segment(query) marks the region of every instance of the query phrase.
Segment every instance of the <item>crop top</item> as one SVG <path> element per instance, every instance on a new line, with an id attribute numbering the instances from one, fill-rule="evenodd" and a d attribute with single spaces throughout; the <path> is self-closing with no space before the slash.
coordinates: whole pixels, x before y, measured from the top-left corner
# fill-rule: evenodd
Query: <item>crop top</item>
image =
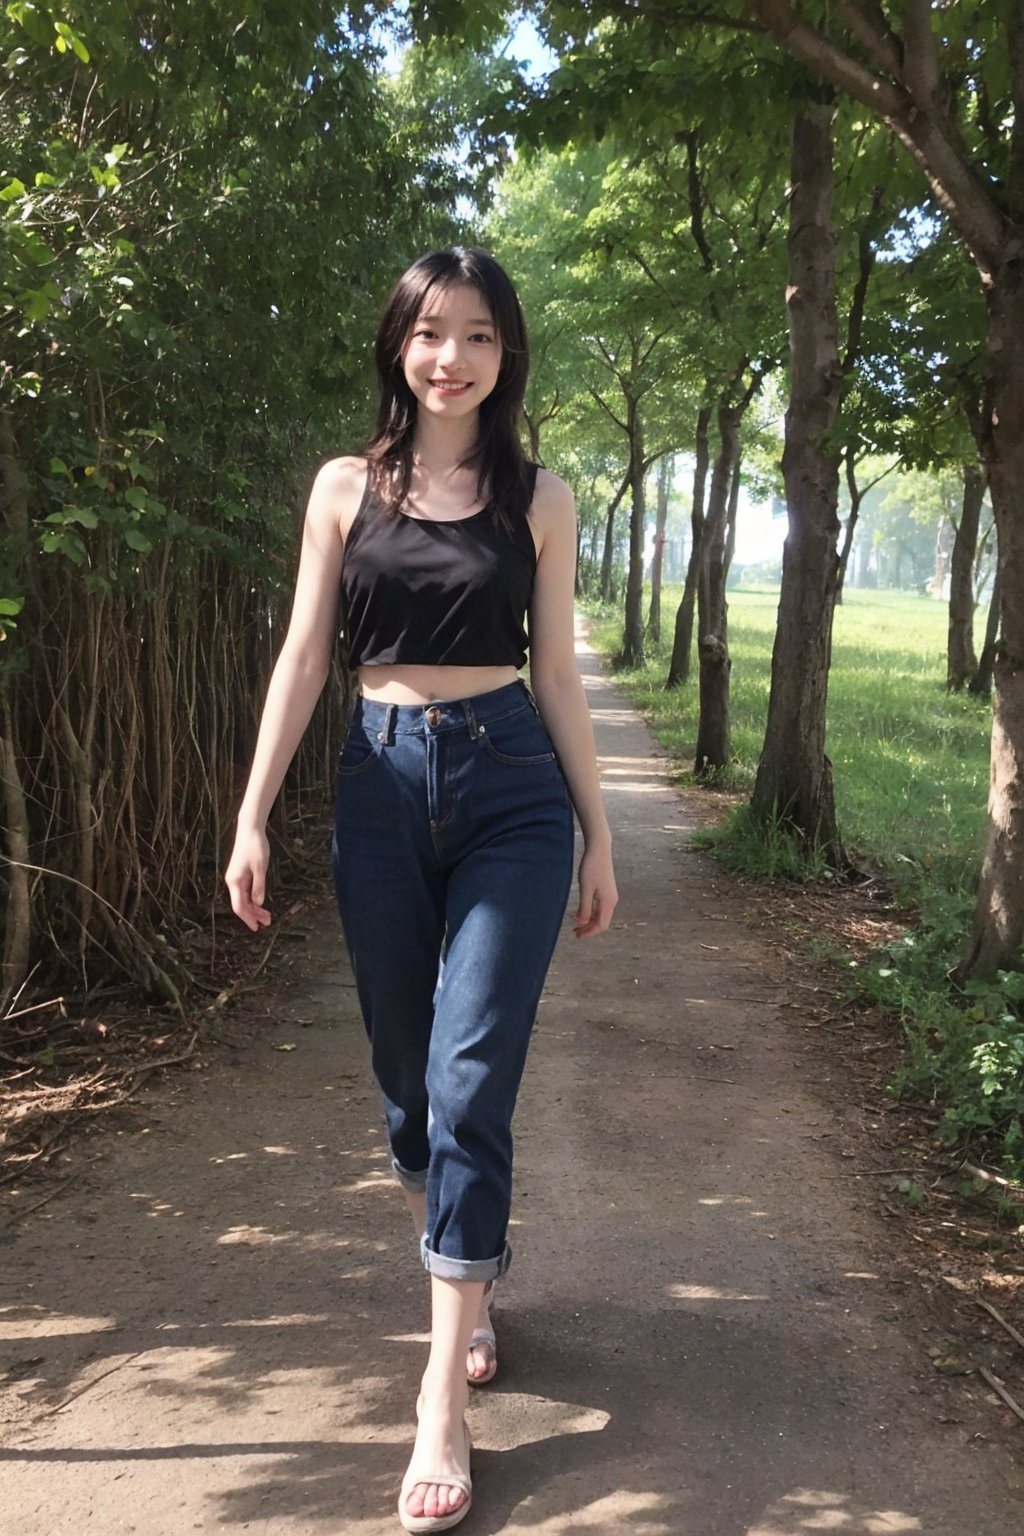
<path id="1" fill-rule="evenodd" d="M 363 497 L 347 536 L 341 576 L 342 613 L 351 667 L 386 664 L 523 667 L 529 642 L 525 624 L 536 568 L 536 550 L 526 516 L 521 514 L 508 529 L 495 520 L 489 505 L 476 514 L 450 521 L 435 521 L 389 512 L 371 488 L 368 475 Z M 530 466 L 534 484 L 537 466 Z"/>

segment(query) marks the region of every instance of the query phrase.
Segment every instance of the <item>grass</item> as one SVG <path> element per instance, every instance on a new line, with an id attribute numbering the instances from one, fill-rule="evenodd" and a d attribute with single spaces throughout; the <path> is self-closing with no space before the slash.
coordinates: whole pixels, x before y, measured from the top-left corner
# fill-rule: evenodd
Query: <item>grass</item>
<path id="1" fill-rule="evenodd" d="M 945 690 L 946 605 L 906 594 L 850 591 L 836 612 L 829 694 L 827 750 L 833 764 L 838 817 L 845 842 L 854 856 L 888 867 L 905 900 L 919 900 L 919 884 L 961 888 L 972 881 L 981 855 L 985 822 L 991 713 L 988 703 Z M 762 742 L 769 695 L 778 591 L 740 589 L 729 593 L 733 762 L 720 780 L 724 788 L 750 791 Z M 691 766 L 697 726 L 696 675 L 682 690 L 664 691 L 678 588 L 663 594 L 664 640 L 644 668 L 620 673 L 618 678 L 650 721 L 663 745 L 686 767 Z M 621 641 L 619 616 L 594 614 L 591 635 L 597 648 L 612 655 Z"/>
<path id="2" fill-rule="evenodd" d="M 927 598 L 903 594 L 850 591 L 835 616 L 826 748 L 833 764 L 838 819 L 844 843 L 856 860 L 885 868 L 898 902 L 914 910 L 913 930 L 864 963 L 850 963 L 850 994 L 882 1008 L 900 1021 L 908 1045 L 904 1063 L 890 1090 L 943 1108 L 942 1134 L 1024 1183 L 1024 973 L 1002 973 L 993 983 L 969 983 L 961 995 L 952 991 L 948 979 L 968 932 L 986 819 L 991 711 L 989 703 L 945 691 L 946 605 Z M 718 782 L 745 793 L 752 787 L 767 711 L 778 591 L 738 590 L 729 594 L 733 760 Z M 642 669 L 619 672 L 619 681 L 650 721 L 659 739 L 678 761 L 681 777 L 692 768 L 697 720 L 697 677 L 679 691 L 663 690 L 678 590 L 664 594 L 665 640 Z M 805 864 L 782 828 L 757 828 L 743 804 L 704 840 L 724 862 L 758 878 L 815 878 L 825 873 L 820 862 Z M 592 615 L 591 639 L 598 649 L 612 656 L 621 642 L 620 616 L 599 612 Z"/>

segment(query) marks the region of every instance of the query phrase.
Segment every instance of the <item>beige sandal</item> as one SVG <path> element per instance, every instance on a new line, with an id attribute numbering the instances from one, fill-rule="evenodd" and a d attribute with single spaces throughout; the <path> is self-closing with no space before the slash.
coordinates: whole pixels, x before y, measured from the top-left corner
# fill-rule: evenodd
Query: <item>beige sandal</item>
<path id="1" fill-rule="evenodd" d="M 403 1480 L 398 1506 L 398 1516 L 405 1531 L 423 1536 L 427 1533 L 440 1532 L 451 1529 L 461 1522 L 469 1512 L 472 1501 L 472 1490 L 470 1464 L 472 1447 L 468 1427 L 466 1433 L 466 1473 L 440 1475 L 416 1472 L 411 1465 Z M 431 1485 L 453 1488 L 465 1494 L 464 1501 L 458 1508 L 446 1515 L 436 1516 L 412 1516 L 406 1509 L 407 1499 L 417 1485 Z"/>
<path id="2" fill-rule="evenodd" d="M 485 1373 L 473 1376 L 467 1369 L 467 1381 L 472 1386 L 482 1386 L 493 1380 L 497 1370 L 497 1343 L 495 1334 L 492 1329 L 478 1329 L 472 1334 L 467 1347 L 467 1353 L 479 1348 L 488 1352 L 489 1363 Z M 494 1289 L 494 1281 L 489 1281 L 485 1287 L 484 1296 L 491 1295 Z"/>

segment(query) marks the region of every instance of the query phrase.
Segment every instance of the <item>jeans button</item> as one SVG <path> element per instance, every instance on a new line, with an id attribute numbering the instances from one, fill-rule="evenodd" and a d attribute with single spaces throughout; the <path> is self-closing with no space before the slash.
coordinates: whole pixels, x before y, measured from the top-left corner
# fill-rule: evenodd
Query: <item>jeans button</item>
<path id="1" fill-rule="evenodd" d="M 437 728 L 441 723 L 443 716 L 442 710 L 435 706 L 432 706 L 426 710 L 426 719 L 428 724 L 433 728 Z"/>

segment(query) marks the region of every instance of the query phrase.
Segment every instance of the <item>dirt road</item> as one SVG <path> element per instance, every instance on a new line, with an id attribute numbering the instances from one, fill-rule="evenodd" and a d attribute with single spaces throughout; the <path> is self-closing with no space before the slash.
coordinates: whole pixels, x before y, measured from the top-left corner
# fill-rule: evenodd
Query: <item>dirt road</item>
<path id="1" fill-rule="evenodd" d="M 646 729 L 585 656 L 623 893 L 617 927 L 598 944 L 561 943 L 545 995 L 519 1113 L 513 1265 L 497 1307 L 500 1377 L 473 1397 L 475 1501 L 464 1531 L 615 1536 L 1004 1535 L 1024 1528 L 1023 1486 L 986 1402 L 931 1369 L 913 1284 L 890 1270 L 884 1229 L 836 1149 L 837 1106 L 767 930 L 748 921 L 743 894 L 686 846 L 694 805 L 669 787 Z M 406 1214 L 388 1174 L 376 1100 L 334 914 L 326 902 L 303 933 L 280 940 L 267 986 L 203 1069 L 158 1083 L 113 1129 L 77 1147 L 74 1183 L 8 1232 L 0 1256 L 0 1372 L 7 1371 L 0 1421 L 0 1530 L 7 1536 L 253 1531 L 265 1536 L 396 1533 L 395 1499 L 408 1454 L 414 1386 L 425 1357 L 426 1290 Z"/>

